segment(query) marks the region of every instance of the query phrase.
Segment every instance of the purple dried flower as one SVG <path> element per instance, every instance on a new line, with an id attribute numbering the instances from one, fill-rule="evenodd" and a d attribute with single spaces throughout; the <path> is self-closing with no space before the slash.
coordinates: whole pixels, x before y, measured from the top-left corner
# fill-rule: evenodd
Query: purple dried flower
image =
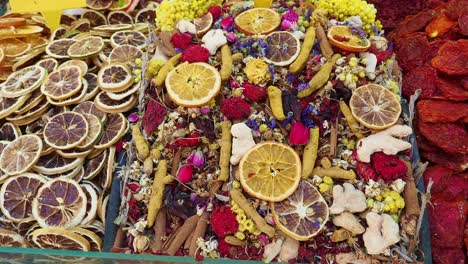
<path id="1" fill-rule="evenodd" d="M 235 33 L 233 32 L 229 32 L 227 35 L 227 40 L 232 43 L 237 41 L 237 37 Z"/>
<path id="2" fill-rule="evenodd" d="M 285 127 L 292 121 L 293 117 L 293 112 L 288 112 L 286 119 L 284 119 L 281 125 L 283 127 Z"/>
<path id="3" fill-rule="evenodd" d="M 310 87 L 309 84 L 310 83 L 301 83 L 297 86 L 299 87 L 297 89 L 299 93 L 301 91 L 307 89 Z"/>
<path id="4" fill-rule="evenodd" d="M 135 113 L 130 113 L 128 117 L 128 120 L 132 123 L 134 123 L 138 121 L 139 120 L 139 116 Z"/>
<path id="5" fill-rule="evenodd" d="M 269 117 L 271 118 L 266 118 L 265 121 L 266 125 L 271 129 L 274 129 L 276 126 L 276 119 L 273 117 Z"/>
<path id="6" fill-rule="evenodd" d="M 296 76 L 294 74 L 288 73 L 286 76 L 287 82 L 292 85 L 295 81 L 296 80 Z"/>
<path id="7" fill-rule="evenodd" d="M 283 15 L 283 20 L 286 20 L 292 22 L 297 22 L 299 17 L 299 15 L 292 9 L 291 9 Z"/>
<path id="8" fill-rule="evenodd" d="M 258 131 L 259 129 L 259 125 L 257 123 L 254 119 L 248 119 L 245 123 L 248 127 L 255 131 Z"/>
<path id="9" fill-rule="evenodd" d="M 210 113 L 210 108 L 206 106 L 204 106 L 200 108 L 200 113 L 205 114 L 205 115 Z"/>

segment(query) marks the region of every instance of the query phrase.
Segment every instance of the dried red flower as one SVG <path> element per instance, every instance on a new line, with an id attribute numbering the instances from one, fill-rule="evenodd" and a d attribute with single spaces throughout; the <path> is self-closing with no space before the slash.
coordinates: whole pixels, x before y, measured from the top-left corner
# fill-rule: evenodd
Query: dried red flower
<path id="1" fill-rule="evenodd" d="M 191 45 L 183 51 L 181 57 L 181 61 L 184 62 L 186 61 L 190 63 L 199 62 L 208 62 L 208 60 L 210 55 L 209 51 L 205 48 L 199 45 Z"/>
<path id="2" fill-rule="evenodd" d="M 372 155 L 370 163 L 364 163 L 357 160 L 357 167 L 356 169 L 359 176 L 367 181 L 371 180 L 377 181 L 380 179 L 387 183 L 391 183 L 393 181 L 398 179 L 402 179 L 406 178 L 407 168 L 406 164 L 396 155 L 387 155 L 382 152 L 377 152 Z"/>
<path id="3" fill-rule="evenodd" d="M 191 180 L 193 176 L 193 166 L 188 164 L 187 164 L 183 166 L 178 170 L 177 175 L 178 180 L 183 183 L 187 183 L 187 182 L 191 181 Z"/>
<path id="4" fill-rule="evenodd" d="M 257 102 L 265 100 L 267 96 L 267 93 L 265 88 L 251 84 L 248 82 L 244 82 L 242 86 L 243 86 L 244 90 L 243 91 L 243 95 L 247 98 L 253 101 Z"/>
<path id="5" fill-rule="evenodd" d="M 156 100 L 152 99 L 150 99 L 147 104 L 145 112 L 142 119 L 142 126 L 145 131 L 146 134 L 149 135 L 154 131 L 156 130 L 158 126 L 162 123 L 165 117 L 166 117 L 167 111 L 163 104 Z"/>
<path id="6" fill-rule="evenodd" d="M 292 125 L 289 136 L 289 141 L 294 145 L 302 145 L 307 144 L 308 140 L 309 142 L 310 133 L 309 129 L 301 122 L 294 122 Z"/>
<path id="7" fill-rule="evenodd" d="M 192 132 L 192 133 L 188 135 L 184 138 L 180 138 L 175 140 L 175 144 L 176 146 L 185 147 L 193 147 L 197 145 L 199 143 L 200 139 L 200 134 L 197 132 Z"/>
<path id="8" fill-rule="evenodd" d="M 357 163 L 356 170 L 358 175 L 366 181 L 368 181 L 372 180 L 376 181 L 378 180 L 378 176 L 373 167 L 371 163 L 368 163 L 362 162 L 356 159 Z"/>
<path id="9" fill-rule="evenodd" d="M 221 6 L 212 6 L 208 9 L 208 13 L 209 11 L 213 17 L 213 19 L 214 21 L 218 19 L 221 16 L 222 10 Z"/>
<path id="10" fill-rule="evenodd" d="M 192 41 L 192 35 L 188 33 L 177 33 L 173 35 L 171 39 L 171 43 L 173 44 L 175 48 L 184 49 L 190 45 Z"/>
<path id="11" fill-rule="evenodd" d="M 225 100 L 221 103 L 220 109 L 223 114 L 229 119 L 243 119 L 248 118 L 251 112 L 249 104 L 243 99 L 239 97 L 234 97 L 236 98 L 229 98 Z"/>
<path id="12" fill-rule="evenodd" d="M 140 206 L 138 206 L 136 199 L 135 200 L 132 196 L 128 202 L 129 209 L 128 213 L 129 217 L 135 221 L 137 221 L 141 216 L 140 209 L 139 211 Z"/>
<path id="13" fill-rule="evenodd" d="M 211 215 L 210 222 L 212 226 L 213 231 L 215 232 L 218 237 L 223 238 L 231 234 L 235 233 L 238 229 L 239 224 L 236 219 L 236 217 L 230 207 L 223 205 L 215 208 Z M 220 241 L 222 240 L 224 239 L 220 239 Z"/>

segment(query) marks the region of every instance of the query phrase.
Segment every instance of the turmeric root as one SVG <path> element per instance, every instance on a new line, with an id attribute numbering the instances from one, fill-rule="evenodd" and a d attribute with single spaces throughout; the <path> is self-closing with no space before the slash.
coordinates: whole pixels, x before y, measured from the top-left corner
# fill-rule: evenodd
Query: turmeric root
<path id="1" fill-rule="evenodd" d="M 304 41 L 301 47 L 300 52 L 298 56 L 294 62 L 290 65 L 289 69 L 291 73 L 295 74 L 303 70 L 306 65 L 309 56 L 314 44 L 316 35 L 314 26 L 310 26 L 306 32 L 305 34 Z"/>
<path id="2" fill-rule="evenodd" d="M 229 79 L 232 73 L 233 67 L 233 62 L 231 50 L 230 51 L 229 45 L 226 44 L 222 46 L 221 50 L 221 54 L 222 64 L 220 72 L 221 80 L 224 81 Z"/>
<path id="3" fill-rule="evenodd" d="M 240 61 L 244 58 L 242 53 L 239 52 L 232 55 L 232 60 L 233 62 L 237 62 Z"/>
<path id="4" fill-rule="evenodd" d="M 283 110 L 282 97 L 282 91 L 278 88 L 274 86 L 269 86 L 267 89 L 271 109 L 275 118 L 280 121 L 284 120 L 286 117 L 284 114 Z"/>
<path id="5" fill-rule="evenodd" d="M 166 78 L 166 77 L 171 70 L 175 68 L 175 66 L 179 63 L 180 59 L 181 53 L 179 53 L 167 61 L 158 73 L 158 74 L 154 80 L 154 84 L 157 86 L 159 86 L 163 84 Z"/>
<path id="6" fill-rule="evenodd" d="M 148 157 L 144 160 L 143 167 L 143 171 L 144 171 L 147 176 L 148 174 L 148 176 L 152 174 L 153 170 L 153 160 L 150 156 Z"/>
<path id="7" fill-rule="evenodd" d="M 363 137 L 362 133 L 359 130 L 359 125 L 357 121 L 352 114 L 351 111 L 347 105 L 344 101 L 340 101 L 340 109 L 344 116 L 350 128 L 353 133 L 358 139 L 362 139 Z"/>
<path id="8" fill-rule="evenodd" d="M 139 159 L 144 161 L 150 154 L 149 145 L 148 143 L 143 136 L 141 132 L 138 124 L 135 124 L 132 129 L 132 137 L 136 147 L 137 155 Z"/>
<path id="9" fill-rule="evenodd" d="M 148 215 L 147 217 L 148 227 L 152 227 L 161 208 L 162 208 L 165 185 L 173 181 L 173 177 L 167 174 L 167 160 L 160 160 L 157 169 L 151 189 L 152 190 L 150 199 L 148 207 Z"/>
<path id="10" fill-rule="evenodd" d="M 306 97 L 310 95 L 315 91 L 319 89 L 326 84 L 328 80 L 331 73 L 332 69 L 336 62 L 339 57 L 340 59 L 341 55 L 340 54 L 336 54 L 332 56 L 332 58 L 322 65 L 320 69 L 316 74 L 309 82 L 309 88 L 303 90 L 298 93 L 298 98 L 302 98 Z"/>
<path id="11" fill-rule="evenodd" d="M 161 151 L 157 148 L 153 148 L 152 150 L 151 148 L 151 158 L 154 160 L 159 160 L 161 155 Z"/>
<path id="12" fill-rule="evenodd" d="M 356 179 L 356 175 L 354 171 L 352 170 L 345 170 L 339 167 L 335 166 L 332 167 L 327 169 L 323 167 L 317 167 L 313 170 L 313 174 L 322 177 L 328 176 L 334 179 L 351 180 L 352 180 Z"/>
<path id="13" fill-rule="evenodd" d="M 244 210 L 245 214 L 254 221 L 259 231 L 260 231 L 266 234 L 270 237 L 273 237 L 275 234 L 275 228 L 267 224 L 265 219 L 261 216 L 258 213 L 252 205 L 242 193 L 239 189 L 233 189 L 230 191 L 230 195 L 233 201 L 243 210 Z"/>
<path id="14" fill-rule="evenodd" d="M 314 168 L 317 157 L 319 141 L 319 129 L 320 128 L 317 127 L 310 129 L 310 139 L 308 143 L 305 147 L 303 153 L 302 162 L 303 166 L 302 171 L 302 179 L 306 179 L 311 176 Z"/>
<path id="15" fill-rule="evenodd" d="M 230 172 L 229 171 L 232 142 L 232 138 L 230 130 L 231 130 L 231 122 L 229 121 L 224 121 L 221 123 L 222 133 L 222 139 L 221 146 L 219 163 L 220 169 L 220 174 L 217 180 L 226 181 L 229 179 Z"/>

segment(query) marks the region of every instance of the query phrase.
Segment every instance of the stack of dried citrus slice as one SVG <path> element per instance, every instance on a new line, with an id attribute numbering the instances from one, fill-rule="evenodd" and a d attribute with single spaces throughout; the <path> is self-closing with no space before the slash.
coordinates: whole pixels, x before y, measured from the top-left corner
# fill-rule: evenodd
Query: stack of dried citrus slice
<path id="1" fill-rule="evenodd" d="M 136 106 L 140 84 L 133 75 L 139 67 L 134 61 L 142 56 L 147 44 L 148 23 L 154 23 L 154 6 L 148 6 L 143 10 L 128 13 L 114 0 L 87 0 L 88 8 L 79 16 L 62 15 L 61 26 L 51 33 L 45 26 L 43 18 L 38 15 L 11 15 L 0 18 L 0 78 L 0 133 L 0 208 L 1 212 L 0 227 L 4 227 L 3 223 L 11 223 L 9 230 L 0 229 L 0 246 L 11 246 L 100 251 L 102 247 L 106 211 L 113 174 L 116 150 L 114 146 L 128 130 L 127 120 L 123 113 Z M 128 7 L 131 1 L 124 1 Z"/>

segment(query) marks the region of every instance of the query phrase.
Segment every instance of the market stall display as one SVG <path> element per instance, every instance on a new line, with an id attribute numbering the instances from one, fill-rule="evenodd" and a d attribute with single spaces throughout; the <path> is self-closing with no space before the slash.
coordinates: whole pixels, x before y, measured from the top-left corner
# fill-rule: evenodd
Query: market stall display
<path id="1" fill-rule="evenodd" d="M 402 80 L 397 60 L 376 16 L 376 8 L 362 0 L 275 1 L 165 0 L 159 2 L 141 1 L 87 0 L 88 7 L 77 14 L 63 14 L 59 28 L 50 31 L 37 14 L 10 14 L 0 19 L 0 65 L 4 71 L 0 88 L 0 172 L 1 246 L 27 247 L 89 251 L 103 251 L 104 226 L 119 226 L 111 252 L 191 257 L 199 261 L 205 258 L 225 258 L 245 260 L 339 263 L 360 262 L 425 261 L 420 242 L 420 228 L 426 202 L 418 198 L 416 146 L 411 142 L 414 101 L 409 103 L 410 111 L 404 111 L 401 92 Z M 109 208 L 111 186 L 121 205 Z M 449 72 L 461 71 L 454 65 Z"/>

